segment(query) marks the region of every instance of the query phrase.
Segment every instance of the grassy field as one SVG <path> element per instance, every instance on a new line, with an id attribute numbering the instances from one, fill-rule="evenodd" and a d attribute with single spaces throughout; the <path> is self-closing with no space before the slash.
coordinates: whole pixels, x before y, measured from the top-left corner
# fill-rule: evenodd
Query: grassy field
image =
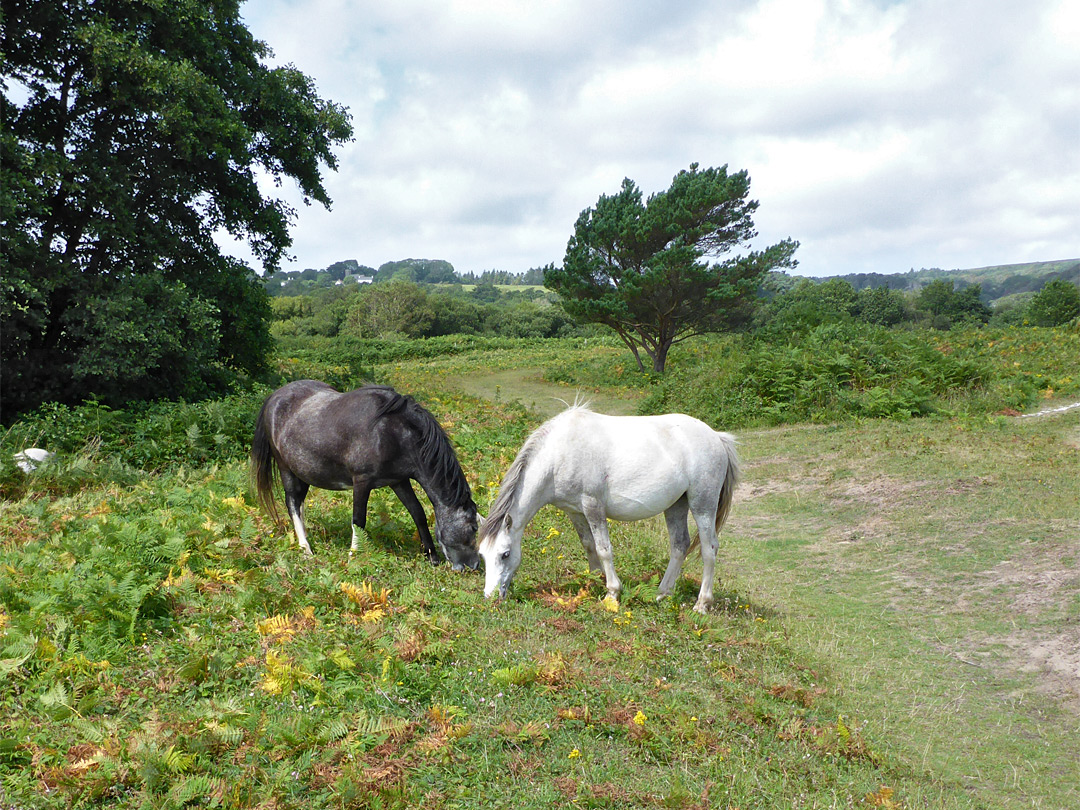
<path id="1" fill-rule="evenodd" d="M 1080 805 L 1080 566 L 1080 413 L 1029 420 L 1000 418 L 984 422 L 873 422 L 844 428 L 782 429 L 743 436 L 748 475 L 726 548 L 729 570 L 759 599 L 778 607 L 799 648 L 809 647 L 832 664 L 842 691 L 885 748 L 913 766 L 966 789 L 975 806 L 1066 808 Z"/>
<path id="2" fill-rule="evenodd" d="M 350 505 L 347 495 L 314 490 L 307 505 L 314 559 L 302 558 L 285 526 L 274 526 L 253 504 L 241 461 L 180 465 L 150 475 L 113 466 L 88 447 L 26 481 L 9 472 L 0 518 L 0 807 L 371 807 L 966 808 L 1066 808 L 1080 805 L 1080 546 L 1080 410 L 1037 419 L 960 415 L 901 421 L 865 420 L 738 431 L 746 475 L 722 543 L 717 607 L 705 618 L 691 612 L 701 563 L 693 557 L 672 600 L 655 603 L 656 586 L 667 560 L 662 518 L 614 526 L 615 564 L 627 587 L 618 612 L 609 610 L 566 518 L 549 507 L 530 525 L 512 597 L 500 605 L 482 600 L 482 579 L 424 563 L 408 515 L 387 491 L 373 496 L 368 535 L 357 556 L 348 555 Z M 547 399 L 581 389 L 604 404 L 642 402 L 649 386 L 625 383 L 617 353 L 583 343 L 382 362 L 377 376 L 417 395 L 448 427 L 482 510 Z M 546 383 L 541 370 L 573 361 L 611 365 L 593 386 Z"/>

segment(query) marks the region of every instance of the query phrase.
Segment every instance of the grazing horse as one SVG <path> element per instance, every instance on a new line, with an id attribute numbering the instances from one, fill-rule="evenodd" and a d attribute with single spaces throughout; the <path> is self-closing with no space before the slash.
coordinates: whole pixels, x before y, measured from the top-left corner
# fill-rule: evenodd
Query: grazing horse
<path id="1" fill-rule="evenodd" d="M 272 489 L 274 466 L 280 474 L 286 506 L 302 550 L 312 555 L 305 531 L 303 503 L 310 487 L 353 491 L 352 551 L 358 547 L 358 529 L 365 529 L 369 494 L 375 488 L 389 486 L 405 506 L 416 524 L 424 550 L 433 564 L 439 562 L 423 509 L 409 481 L 418 481 L 434 507 L 437 542 L 455 570 L 479 567 L 475 541 L 479 519 L 469 486 L 448 437 L 434 417 L 414 400 L 386 386 L 369 385 L 343 394 L 322 382 L 302 380 L 290 383 L 270 394 L 257 418 L 251 453 L 252 477 L 261 502 L 276 519 L 278 515 Z"/>
<path id="2" fill-rule="evenodd" d="M 739 471 L 734 438 L 686 415 L 612 416 L 595 413 L 577 404 L 549 420 L 529 436 L 503 478 L 499 493 L 481 530 L 479 549 L 486 568 L 485 596 L 505 596 L 521 560 L 521 541 L 524 529 L 540 508 L 550 503 L 567 513 L 581 540 L 593 571 L 603 570 L 609 595 L 617 600 L 622 587 L 613 567 L 608 520 L 633 521 L 664 513 L 670 540 L 670 561 L 659 587 L 659 599 L 671 593 L 691 545 L 687 517 L 692 512 L 700 538 L 704 572 L 695 610 L 704 613 L 712 604 L 718 533 L 729 512 Z"/>

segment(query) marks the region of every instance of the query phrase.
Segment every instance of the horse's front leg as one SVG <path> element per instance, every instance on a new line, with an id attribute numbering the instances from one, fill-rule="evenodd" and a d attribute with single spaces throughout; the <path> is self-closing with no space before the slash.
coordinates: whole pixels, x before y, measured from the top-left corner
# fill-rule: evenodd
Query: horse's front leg
<path id="1" fill-rule="evenodd" d="M 352 536 L 350 550 L 350 554 L 354 554 L 358 550 L 360 532 L 366 530 L 366 515 L 369 498 L 372 487 L 366 478 L 355 477 L 353 483 Z"/>
<path id="2" fill-rule="evenodd" d="M 299 545 L 305 554 L 309 556 L 313 555 L 306 533 L 304 517 L 304 502 L 310 486 L 287 469 L 281 468 L 280 473 L 284 492 L 286 507 L 292 521 Z"/>
<path id="3" fill-rule="evenodd" d="M 427 518 L 424 510 L 408 480 L 391 485 L 392 489 L 404 505 L 413 519 L 418 531 L 424 552 L 433 565 L 438 564 L 439 558 L 427 525 Z"/>
<path id="4" fill-rule="evenodd" d="M 588 522 L 583 514 L 567 512 L 567 514 L 579 537 L 588 559 L 590 571 L 597 573 L 603 569 L 597 552 L 595 542 Z"/>
<path id="5" fill-rule="evenodd" d="M 592 497 L 583 498 L 583 513 L 592 537 L 595 548 L 596 556 L 604 573 L 608 595 L 617 600 L 621 592 L 621 583 L 614 569 L 612 549 L 608 527 L 606 512 L 602 503 Z"/>
<path id="6" fill-rule="evenodd" d="M 690 548 L 691 542 L 688 526 L 688 518 L 689 506 L 687 498 L 683 496 L 664 512 L 669 536 L 670 550 L 669 564 L 659 585 L 657 600 L 661 600 L 670 594 L 679 578 L 685 558 Z"/>

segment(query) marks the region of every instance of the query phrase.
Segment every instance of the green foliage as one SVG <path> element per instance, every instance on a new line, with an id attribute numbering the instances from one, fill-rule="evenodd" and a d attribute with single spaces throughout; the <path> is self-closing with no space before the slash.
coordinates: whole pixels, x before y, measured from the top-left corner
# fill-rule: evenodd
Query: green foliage
<path id="1" fill-rule="evenodd" d="M 117 465 L 115 473 L 119 475 L 123 467 L 152 471 L 213 463 L 221 464 L 246 458 L 257 413 L 270 389 L 257 387 L 220 399 L 194 403 L 158 402 L 125 409 L 114 409 L 100 402 L 89 402 L 79 406 L 49 403 L 28 414 L 0 437 L 0 447 L 5 459 L 27 446 L 41 446 L 63 455 L 70 461 L 40 475 L 38 483 L 50 481 L 61 490 L 77 484 L 82 467 L 101 468 L 103 464 Z M 6 459 L 0 466 L 0 481 L 16 487 L 24 479 Z"/>
<path id="2" fill-rule="evenodd" d="M 263 63 L 271 51 L 244 27 L 236 0 L 212 4 L 72 0 L 66 3 L 15 2 L 4 10 L 4 72 L 26 92 L 2 97 L 2 219 L 13 238 L 0 241 L 4 273 L 2 390 L 5 408 L 16 414 L 46 401 L 78 402 L 95 393 L 116 405 L 136 396 L 191 396 L 200 391 L 223 391 L 222 366 L 256 374 L 264 370 L 270 347 L 266 294 L 247 266 L 221 254 L 214 237 L 221 230 L 246 241 L 265 268 L 276 268 L 289 244 L 288 223 L 294 213 L 285 201 L 263 197 L 257 180 L 263 173 L 276 181 L 293 178 L 306 198 L 329 206 L 320 171 L 337 165 L 331 149 L 352 134 L 345 109 L 319 98 L 309 78 L 292 66 L 270 68 Z"/>
<path id="3" fill-rule="evenodd" d="M 387 281 L 400 281 L 431 284 L 455 283 L 459 281 L 458 277 L 450 263 L 444 260 L 406 259 L 405 260 L 389 262 L 380 265 L 374 277 L 376 282 Z"/>
<path id="4" fill-rule="evenodd" d="M 427 292 L 410 281 L 393 280 L 384 283 L 365 285 L 350 305 L 345 326 L 349 333 L 364 338 L 382 338 L 398 336 L 417 337 L 426 333 L 434 319 L 434 313 L 427 303 Z"/>
<path id="5" fill-rule="evenodd" d="M 80 349 L 70 368 L 72 381 L 79 390 L 90 391 L 103 400 L 114 404 L 163 398 L 197 398 L 221 391 L 227 376 L 220 360 L 220 321 L 216 307 L 191 292 L 183 283 L 167 281 L 157 274 L 134 278 L 107 293 L 88 297 L 70 308 L 65 317 L 66 331 Z"/>
<path id="6" fill-rule="evenodd" d="M 859 310 L 860 296 L 849 283 L 835 278 L 820 283 L 809 279 L 800 279 L 792 288 L 773 297 L 762 316 L 771 331 L 781 334 L 806 331 L 825 323 L 838 323 L 852 320 Z"/>
<path id="7" fill-rule="evenodd" d="M 757 314 L 756 319 L 762 329 L 772 334 L 780 335 L 803 332 L 823 324 L 856 321 L 879 326 L 892 326 L 905 322 L 914 322 L 917 318 L 907 296 L 902 292 L 883 286 L 863 288 L 857 291 L 846 279 L 833 278 L 822 281 L 807 279 L 778 279 L 774 276 L 765 287 L 765 291 L 772 294 L 770 300 Z"/>
<path id="8" fill-rule="evenodd" d="M 561 268 L 551 267 L 545 271 L 545 284 L 560 294 L 567 313 L 583 322 L 602 324 L 613 329 L 634 354 L 643 371 L 639 348 L 652 359 L 653 372 L 663 372 L 671 346 L 694 335 L 726 330 L 748 321 L 754 294 L 767 272 L 777 267 L 791 267 L 797 243 L 790 240 L 709 266 L 703 259 L 722 256 L 749 243 L 754 235 L 752 216 L 758 203 L 747 199 L 750 179 L 745 171 L 728 176 L 726 166 L 701 170 L 694 164 L 674 177 L 669 190 L 652 195 L 646 202 L 633 181 L 626 179 L 615 196 L 602 195 L 595 206 L 579 215 Z"/>
<path id="9" fill-rule="evenodd" d="M 308 296 L 274 298 L 275 322 L 271 331 L 280 339 L 319 337 L 358 337 L 366 339 L 393 339 L 442 336 L 455 334 L 542 338 L 582 333 L 558 303 L 552 303 L 544 293 L 534 290 L 503 292 L 491 286 L 492 302 L 457 288 L 432 287 L 399 280 L 369 285 L 332 287 Z"/>
<path id="10" fill-rule="evenodd" d="M 350 259 L 333 263 L 324 270 L 311 268 L 301 271 L 282 271 L 263 279 L 269 296 L 288 296 L 309 295 L 341 282 L 352 284 L 355 276 L 382 281 L 397 280 L 429 285 L 499 285 L 505 287 L 543 287 L 544 268 L 532 268 L 522 273 L 500 270 L 486 270 L 478 274 L 471 271 L 460 273 L 454 270 L 450 263 L 442 260 L 422 260 L 410 259 L 386 263 L 377 270 Z"/>
<path id="11" fill-rule="evenodd" d="M 876 287 L 859 290 L 857 300 L 857 315 L 859 320 L 871 324 L 883 326 L 893 326 L 907 320 L 912 320 L 909 313 L 910 307 L 907 299 L 901 292 L 885 287 Z"/>
<path id="12" fill-rule="evenodd" d="M 721 428 L 816 421 L 825 422 L 861 417 L 904 418 L 941 413 L 990 413 L 1007 409 L 1022 410 L 1032 405 L 1040 394 L 1080 392 L 1080 360 L 1069 357 L 1072 350 L 1080 359 L 1080 335 L 1058 331 L 1034 332 L 1024 329 L 994 330 L 954 330 L 941 337 L 852 323 L 828 324 L 810 330 L 799 340 L 790 342 L 767 336 L 704 340 L 688 345 L 679 356 L 680 368 L 652 384 L 641 407 L 644 412 L 684 411 Z"/>
<path id="13" fill-rule="evenodd" d="M 932 325 L 936 329 L 949 329 L 953 324 L 974 323 L 984 323 L 989 319 L 990 310 L 980 299 L 982 285 L 976 284 L 968 285 L 958 290 L 954 288 L 954 282 L 937 279 L 928 283 L 917 295 L 915 305 L 918 310 L 926 312 L 930 316 Z"/>
<path id="14" fill-rule="evenodd" d="M 1039 326 L 1050 327 L 1062 325 L 1080 316 L 1080 289 L 1076 284 L 1060 279 L 1056 279 L 1048 282 L 1032 299 L 1029 306 L 1029 316 L 1032 322 Z"/>

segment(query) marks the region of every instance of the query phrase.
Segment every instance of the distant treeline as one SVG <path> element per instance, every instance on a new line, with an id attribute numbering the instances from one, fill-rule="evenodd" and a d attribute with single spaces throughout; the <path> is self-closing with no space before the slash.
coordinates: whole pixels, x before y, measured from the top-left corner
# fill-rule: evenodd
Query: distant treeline
<path id="1" fill-rule="evenodd" d="M 272 301 L 273 323 L 270 331 L 278 338 L 333 337 L 384 338 L 435 337 L 454 334 L 539 338 L 607 333 L 603 326 L 578 324 L 565 310 L 557 293 L 520 284 L 501 287 L 483 278 L 475 285 L 418 283 L 393 274 L 379 283 L 333 285 L 298 295 L 277 295 Z M 1038 292 L 1012 296 L 987 305 L 979 283 L 959 285 L 951 278 L 933 278 L 913 292 L 884 285 L 857 288 L 846 278 L 815 280 L 771 273 L 739 328 L 743 331 L 793 339 L 825 324 L 861 323 L 874 326 L 945 330 L 960 325 L 1057 326 L 1080 316 L 1080 289 L 1070 281 L 1046 276 Z"/>
<path id="2" fill-rule="evenodd" d="M 264 280 L 270 296 L 291 296 L 304 294 L 320 288 L 335 286 L 348 282 L 368 282 L 405 281 L 420 284 L 446 284 L 522 286 L 543 285 L 543 268 L 533 268 L 521 274 L 503 270 L 488 270 L 478 274 L 472 272 L 460 273 L 446 260 L 408 259 L 384 263 L 377 268 L 359 264 L 355 258 L 336 262 L 324 269 L 311 268 L 300 271 L 282 271 Z"/>
<path id="3" fill-rule="evenodd" d="M 907 292 L 916 292 L 935 280 L 952 281 L 958 290 L 977 283 L 981 289 L 980 298 L 987 305 L 1010 295 L 1039 292 L 1049 281 L 1062 280 L 1080 286 L 1080 260 L 1053 261 L 982 268 L 974 270 L 945 270 L 938 268 L 925 268 L 896 274 L 860 273 L 830 277 L 848 282 L 857 291 L 864 289 L 881 287 Z"/>

